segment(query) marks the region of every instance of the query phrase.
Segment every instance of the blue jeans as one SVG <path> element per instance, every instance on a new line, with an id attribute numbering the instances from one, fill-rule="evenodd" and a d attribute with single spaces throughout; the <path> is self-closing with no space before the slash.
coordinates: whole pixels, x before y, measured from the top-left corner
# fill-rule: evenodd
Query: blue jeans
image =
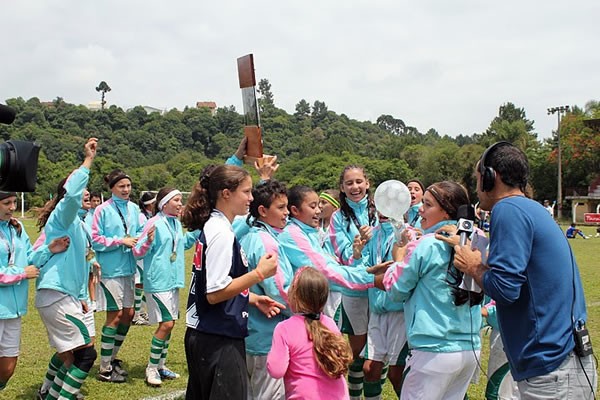
<path id="1" fill-rule="evenodd" d="M 597 375 L 595 361 L 592 355 L 581 358 L 571 352 L 560 366 L 555 370 L 547 374 L 526 379 L 518 382 L 518 387 L 522 400 L 548 400 L 552 399 L 571 400 L 582 400 L 593 399 L 592 390 L 595 392 L 597 384 Z"/>

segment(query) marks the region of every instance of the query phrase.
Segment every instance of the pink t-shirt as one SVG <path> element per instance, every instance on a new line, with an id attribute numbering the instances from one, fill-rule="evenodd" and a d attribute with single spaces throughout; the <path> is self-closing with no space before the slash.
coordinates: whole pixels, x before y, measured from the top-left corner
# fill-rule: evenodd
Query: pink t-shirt
<path id="1" fill-rule="evenodd" d="M 275 328 L 272 343 L 272 347 L 267 359 L 267 369 L 270 375 L 276 379 L 284 377 L 286 399 L 300 399 L 313 400 L 329 399 L 333 400 L 349 398 L 345 377 L 343 376 L 337 379 L 331 378 L 322 371 L 318 365 L 313 350 L 313 343 L 309 340 L 307 330 L 304 323 L 304 317 L 300 315 L 295 315 L 287 320 L 279 323 Z M 341 335 L 333 320 L 325 315 L 321 315 L 321 322 L 333 332 Z"/>

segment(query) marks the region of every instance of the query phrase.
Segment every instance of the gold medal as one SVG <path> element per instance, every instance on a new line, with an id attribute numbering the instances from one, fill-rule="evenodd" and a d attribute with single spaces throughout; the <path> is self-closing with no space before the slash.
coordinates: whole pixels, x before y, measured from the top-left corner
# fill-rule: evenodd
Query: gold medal
<path id="1" fill-rule="evenodd" d="M 89 262 L 93 260 L 95 256 L 95 252 L 93 250 L 89 249 L 88 248 L 86 256 L 86 260 Z"/>
<path id="2" fill-rule="evenodd" d="M 170 260 L 171 262 L 175 262 L 177 258 L 177 254 L 176 252 L 172 252 L 171 257 L 170 255 Z"/>

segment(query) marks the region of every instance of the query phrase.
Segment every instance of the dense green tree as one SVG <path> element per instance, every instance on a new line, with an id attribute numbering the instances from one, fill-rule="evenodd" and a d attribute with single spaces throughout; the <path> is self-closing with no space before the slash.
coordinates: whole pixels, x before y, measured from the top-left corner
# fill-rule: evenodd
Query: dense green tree
<path id="1" fill-rule="evenodd" d="M 271 90 L 271 86 L 270 82 L 266 79 L 261 79 L 258 84 L 257 92 L 261 95 L 258 99 L 259 112 L 261 116 L 267 117 L 272 115 L 275 108 L 274 98 L 273 94 Z"/>
<path id="2" fill-rule="evenodd" d="M 101 109 L 103 110 L 105 106 L 106 102 L 105 99 L 105 95 L 106 93 L 111 91 L 112 90 L 108 84 L 104 81 L 101 81 L 99 85 L 95 88 L 96 91 L 101 93 Z"/>
<path id="3" fill-rule="evenodd" d="M 381 115 L 376 122 L 353 120 L 346 115 L 329 110 L 324 102 L 316 100 L 311 107 L 306 100 L 299 100 L 293 115 L 275 107 L 270 84 L 265 80 L 261 93 L 270 109 L 262 115 L 264 153 L 278 155 L 281 166 L 276 177 L 291 184 L 303 183 L 313 186 L 319 190 L 337 186 L 340 172 L 347 164 L 360 164 L 364 166 L 373 185 L 392 178 L 405 180 L 416 177 L 428 184 L 441 180 L 449 179 L 464 183 L 475 200 L 474 167 L 486 146 L 498 140 L 508 140 L 526 151 L 531 164 L 531 184 L 536 198 L 554 198 L 556 191 L 556 137 L 539 143 L 524 110 L 509 103 L 503 104 L 485 132 L 468 136 L 448 137 L 431 128 L 422 134 L 417 129 L 390 115 Z M 90 189 L 109 194 L 102 178 L 114 168 L 122 168 L 132 175 L 136 192 L 172 185 L 187 191 L 196 183 L 201 169 L 211 163 L 221 163 L 235 151 L 243 135 L 243 118 L 233 106 L 219 107 L 214 115 L 207 109 L 187 108 L 182 111 L 170 110 L 163 115 L 156 113 L 148 114 L 141 105 L 126 111 L 114 105 L 102 111 L 92 111 L 83 106 L 73 105 L 58 97 L 50 102 L 41 102 L 36 98 L 25 100 L 21 98 L 9 99 L 5 102 L 17 111 L 16 121 L 11 125 L 0 125 L 0 139 L 36 141 L 42 145 L 37 192 L 26 196 L 29 205 L 41 206 L 60 180 L 81 162 L 81 148 L 88 135 L 100 138 L 98 155 L 91 172 Z M 566 195 L 585 192 L 587 186 L 600 170 L 600 136 L 584 125 L 584 119 L 600 117 L 598 102 L 591 101 L 582 108 L 574 106 L 561 125 L 561 140 L 563 151 L 563 184 Z"/>

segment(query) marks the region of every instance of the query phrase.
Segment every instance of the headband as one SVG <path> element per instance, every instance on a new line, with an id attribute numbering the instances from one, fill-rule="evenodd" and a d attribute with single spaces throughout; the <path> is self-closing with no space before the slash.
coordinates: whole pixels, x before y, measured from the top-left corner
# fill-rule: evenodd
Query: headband
<path id="1" fill-rule="evenodd" d="M 166 195 L 162 198 L 158 204 L 158 210 L 160 211 L 166 204 L 169 201 L 174 197 L 178 195 L 181 195 L 181 192 L 179 190 L 175 189 L 171 191 Z"/>
<path id="2" fill-rule="evenodd" d="M 449 215 L 450 219 L 455 219 L 457 210 L 445 199 L 438 193 L 433 185 L 432 185 L 427 188 L 427 189 L 433 196 L 445 212 Z"/>
<path id="3" fill-rule="evenodd" d="M 17 193 L 15 192 L 10 192 L 0 191 L 0 200 L 3 200 L 9 197 L 16 197 L 17 195 Z"/>
<path id="4" fill-rule="evenodd" d="M 325 192 L 322 192 L 318 197 L 327 201 L 335 207 L 340 209 L 340 205 L 339 201 L 329 194 Z"/>
<path id="5" fill-rule="evenodd" d="M 148 200 L 143 202 L 142 204 L 147 205 L 153 204 L 156 201 L 156 197 L 154 197 Z"/>
<path id="6" fill-rule="evenodd" d="M 112 189 L 118 181 L 122 180 L 123 179 L 128 179 L 131 183 L 131 179 L 127 174 L 123 173 L 120 173 L 111 180 L 110 180 L 108 184 L 110 189 Z"/>

